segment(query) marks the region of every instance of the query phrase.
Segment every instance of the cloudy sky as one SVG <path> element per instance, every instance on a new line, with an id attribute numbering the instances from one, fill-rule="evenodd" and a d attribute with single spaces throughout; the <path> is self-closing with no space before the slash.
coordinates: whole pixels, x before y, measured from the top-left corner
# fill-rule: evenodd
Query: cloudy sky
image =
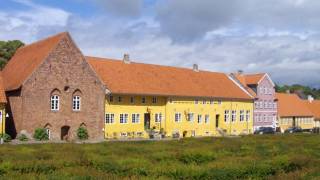
<path id="1" fill-rule="evenodd" d="M 254 0 L 118 0 L 79 0 L 59 1 L 33 0 L 1 0 L 0 9 L 0 40 L 7 40 L 18 39 L 28 43 L 62 31 L 69 31 L 76 42 L 85 55 L 117 58 L 121 59 L 124 53 L 129 53 L 132 60 L 139 62 L 174 66 L 191 67 L 196 62 L 200 69 L 230 73 L 240 69 L 247 73 L 268 72 L 277 84 L 293 84 L 298 83 L 315 87 L 320 87 L 320 0 L 268 0 L 264 1 Z"/>

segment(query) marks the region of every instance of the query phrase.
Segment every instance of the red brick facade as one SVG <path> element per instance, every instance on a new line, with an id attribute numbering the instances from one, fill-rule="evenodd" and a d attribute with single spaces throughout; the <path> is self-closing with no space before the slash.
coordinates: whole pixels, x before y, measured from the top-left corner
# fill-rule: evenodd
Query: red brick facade
<path id="1" fill-rule="evenodd" d="M 13 135 L 16 133 L 26 132 L 31 135 L 37 127 L 45 127 L 50 129 L 50 139 L 56 140 L 61 139 L 62 133 L 68 133 L 68 139 L 76 139 L 76 130 L 82 125 L 86 126 L 90 139 L 103 139 L 104 135 L 103 130 L 104 126 L 104 113 L 105 87 L 74 43 L 67 33 L 42 62 L 23 83 L 20 90 L 7 92 L 11 121 L 8 122 L 7 130 Z M 58 111 L 51 111 L 50 99 L 51 95 L 59 95 L 60 102 Z M 72 99 L 75 94 L 81 97 L 81 104 L 80 111 L 73 111 L 72 106 Z M 61 132 L 69 129 L 68 132 Z"/>

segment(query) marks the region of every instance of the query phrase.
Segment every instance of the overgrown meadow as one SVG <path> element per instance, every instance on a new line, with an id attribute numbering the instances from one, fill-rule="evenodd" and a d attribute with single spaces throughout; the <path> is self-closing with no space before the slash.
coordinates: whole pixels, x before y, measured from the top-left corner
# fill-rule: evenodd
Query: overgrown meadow
<path id="1" fill-rule="evenodd" d="M 196 138 L 168 141 L 118 142 L 108 142 L 96 144 L 44 144 L 22 145 L 0 145 L 0 178 L 5 179 L 15 178 L 20 179 L 224 179 L 320 179 L 320 135 L 300 134 L 297 135 L 275 135 L 247 136 L 239 138 Z"/>

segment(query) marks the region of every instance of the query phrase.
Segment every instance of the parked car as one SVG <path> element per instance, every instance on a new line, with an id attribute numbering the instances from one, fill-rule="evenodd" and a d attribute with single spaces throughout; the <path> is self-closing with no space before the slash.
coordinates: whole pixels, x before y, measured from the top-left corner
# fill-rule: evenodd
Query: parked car
<path id="1" fill-rule="evenodd" d="M 299 133 L 303 132 L 302 128 L 298 127 L 292 127 L 287 129 L 286 128 L 285 133 Z"/>
<path id="2" fill-rule="evenodd" d="M 275 133 L 275 129 L 271 127 L 260 127 L 259 129 L 254 132 L 254 134 L 274 134 Z"/>

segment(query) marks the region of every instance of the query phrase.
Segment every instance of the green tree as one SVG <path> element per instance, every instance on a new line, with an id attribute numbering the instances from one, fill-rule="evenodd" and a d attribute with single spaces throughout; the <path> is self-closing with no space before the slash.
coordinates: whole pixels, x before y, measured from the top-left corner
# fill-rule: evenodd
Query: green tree
<path id="1" fill-rule="evenodd" d="M 24 43 L 19 40 L 13 40 L 11 41 L 0 41 L 0 69 L 3 69 L 4 67 L 7 63 L 12 57 L 15 54 L 16 50 L 22 46 L 24 46 Z"/>

